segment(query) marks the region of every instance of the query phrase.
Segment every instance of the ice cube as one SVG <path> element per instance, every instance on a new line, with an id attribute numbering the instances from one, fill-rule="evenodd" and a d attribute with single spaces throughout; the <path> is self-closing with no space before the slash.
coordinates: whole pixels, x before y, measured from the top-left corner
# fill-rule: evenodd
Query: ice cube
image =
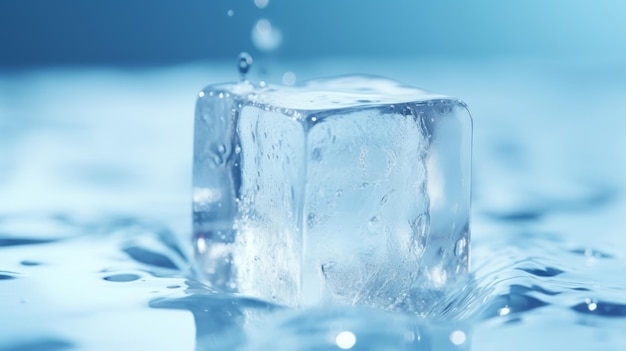
<path id="1" fill-rule="evenodd" d="M 471 144 L 471 117 L 465 104 L 457 99 L 428 93 L 381 78 L 352 76 L 310 82 L 300 87 L 255 87 L 246 82 L 208 86 L 200 94 L 196 106 L 193 179 L 193 237 L 199 275 L 214 289 L 225 292 L 234 292 L 292 306 L 307 305 L 325 302 L 373 306 L 378 308 L 418 310 L 457 279 L 468 272 Z"/>

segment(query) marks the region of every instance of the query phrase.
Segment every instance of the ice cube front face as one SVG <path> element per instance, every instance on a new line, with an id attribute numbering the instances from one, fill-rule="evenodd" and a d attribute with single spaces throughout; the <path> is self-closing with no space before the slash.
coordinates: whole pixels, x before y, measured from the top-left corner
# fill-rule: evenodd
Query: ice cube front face
<path id="1" fill-rule="evenodd" d="M 193 181 L 193 237 L 198 273 L 214 289 L 225 292 L 235 292 L 292 306 L 307 305 L 323 302 L 364 305 L 387 309 L 419 310 L 434 301 L 438 294 L 468 272 L 471 144 L 471 118 L 465 104 L 456 99 L 430 94 L 380 78 L 345 77 L 313 82 L 301 87 L 277 87 L 255 88 L 247 82 L 210 86 L 201 92 L 196 106 Z"/>

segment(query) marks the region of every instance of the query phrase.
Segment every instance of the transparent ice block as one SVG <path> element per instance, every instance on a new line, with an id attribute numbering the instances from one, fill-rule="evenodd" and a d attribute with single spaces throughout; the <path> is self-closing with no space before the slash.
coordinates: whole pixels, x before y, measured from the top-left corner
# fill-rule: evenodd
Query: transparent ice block
<path id="1" fill-rule="evenodd" d="M 208 285 L 218 291 L 238 293 L 292 306 L 328 303 L 363 305 L 386 309 L 417 309 L 433 302 L 438 294 L 468 272 L 469 246 L 470 179 L 472 122 L 467 106 L 457 99 L 428 93 L 381 78 L 351 76 L 310 82 L 300 87 L 256 87 L 247 82 L 209 86 L 200 92 L 196 107 L 193 176 L 193 238 L 198 272 Z"/>

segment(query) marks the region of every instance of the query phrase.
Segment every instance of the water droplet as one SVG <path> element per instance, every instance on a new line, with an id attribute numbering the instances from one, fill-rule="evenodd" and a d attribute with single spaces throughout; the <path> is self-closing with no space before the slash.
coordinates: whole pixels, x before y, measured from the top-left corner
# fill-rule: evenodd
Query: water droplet
<path id="1" fill-rule="evenodd" d="M 254 0 L 254 5 L 261 9 L 262 9 L 268 6 L 269 2 L 269 0 Z"/>
<path id="2" fill-rule="evenodd" d="M 259 87 L 263 88 L 266 87 L 267 83 L 264 81 L 260 81 L 259 83 Z"/>
<path id="3" fill-rule="evenodd" d="M 587 298 L 586 297 L 585 302 L 587 305 L 588 310 L 592 312 L 596 310 L 598 306 L 597 302 L 595 299 Z"/>
<path id="4" fill-rule="evenodd" d="M 234 10 L 230 9 L 227 11 L 227 16 L 231 17 L 234 16 Z"/>
<path id="5" fill-rule="evenodd" d="M 205 95 L 204 91 L 200 91 L 198 94 L 199 97 L 204 97 Z"/>
<path id="6" fill-rule="evenodd" d="M 278 48 L 282 42 L 282 32 L 278 29 L 272 26 L 271 22 L 266 19 L 261 19 L 257 21 L 252 30 L 251 39 L 256 48 L 262 51 L 272 51 Z"/>
<path id="7" fill-rule="evenodd" d="M 338 198 L 343 196 L 343 192 L 340 188 L 339 190 L 337 190 L 336 194 L 335 194 Z"/>
<path id="8" fill-rule="evenodd" d="M 245 76 L 249 70 L 251 66 L 253 61 L 251 56 L 246 52 L 243 52 L 239 54 L 238 61 L 238 70 L 241 75 L 242 80 L 245 80 Z"/>
<path id="9" fill-rule="evenodd" d="M 496 311 L 498 316 L 505 316 L 510 314 L 511 312 L 511 308 L 507 306 L 503 306 L 505 307 L 500 308 Z"/>
<path id="10" fill-rule="evenodd" d="M 455 330 L 457 331 L 452 332 L 449 337 L 450 341 L 455 345 L 461 345 L 465 343 L 466 339 L 466 335 L 463 331 L 459 330 Z"/>
<path id="11" fill-rule="evenodd" d="M 336 337 L 335 342 L 337 346 L 341 349 L 347 350 L 352 348 L 356 343 L 357 339 L 355 335 L 355 334 L 350 331 L 341 331 Z"/>
<path id="12" fill-rule="evenodd" d="M 37 266 L 43 264 L 41 263 L 36 261 L 25 260 L 20 262 L 20 264 L 24 266 Z"/>
<path id="13" fill-rule="evenodd" d="M 103 278 L 104 280 L 114 282 L 128 282 L 135 281 L 141 278 L 140 277 L 140 276 L 136 274 L 115 274 L 113 275 L 107 276 Z"/>
<path id="14" fill-rule="evenodd" d="M 290 71 L 286 71 L 282 76 L 282 83 L 285 85 L 290 86 L 294 85 L 296 81 L 296 74 Z"/>
<path id="15" fill-rule="evenodd" d="M 218 96 L 221 100 L 222 99 L 224 98 L 224 95 L 221 91 Z"/>
<path id="16" fill-rule="evenodd" d="M 224 145 L 223 144 L 219 144 L 217 149 L 219 153 L 223 153 L 221 154 L 225 153 L 226 149 Z"/>

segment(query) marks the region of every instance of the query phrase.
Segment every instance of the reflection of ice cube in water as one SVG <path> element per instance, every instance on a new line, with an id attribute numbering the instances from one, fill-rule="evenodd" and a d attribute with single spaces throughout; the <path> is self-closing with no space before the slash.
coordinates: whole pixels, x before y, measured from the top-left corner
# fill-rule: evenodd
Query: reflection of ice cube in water
<path id="1" fill-rule="evenodd" d="M 464 104 L 457 100 L 404 87 L 384 79 L 360 77 L 346 77 L 312 82 L 303 87 L 256 89 L 246 82 L 235 85 L 210 86 L 200 93 L 196 113 L 194 161 L 194 234 L 199 270 L 211 286 L 219 290 L 238 292 L 291 305 L 308 304 L 323 301 L 368 305 L 383 308 L 419 309 L 418 305 L 426 304 L 433 291 L 440 291 L 468 270 L 471 119 Z"/>

